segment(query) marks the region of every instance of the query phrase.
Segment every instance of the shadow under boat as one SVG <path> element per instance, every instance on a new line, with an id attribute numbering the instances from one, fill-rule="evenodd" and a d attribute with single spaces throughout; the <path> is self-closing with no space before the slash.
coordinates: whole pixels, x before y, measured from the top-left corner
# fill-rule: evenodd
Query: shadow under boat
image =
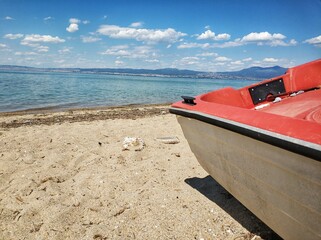
<path id="1" fill-rule="evenodd" d="M 226 190 L 216 181 L 209 175 L 203 178 L 194 177 L 185 179 L 185 182 L 193 188 L 197 190 L 206 197 L 213 202 L 214 202 L 245 228 L 250 232 L 261 237 L 262 239 L 269 240 L 279 240 L 283 239 L 279 236 L 271 229 L 259 219 L 243 205 Z"/>

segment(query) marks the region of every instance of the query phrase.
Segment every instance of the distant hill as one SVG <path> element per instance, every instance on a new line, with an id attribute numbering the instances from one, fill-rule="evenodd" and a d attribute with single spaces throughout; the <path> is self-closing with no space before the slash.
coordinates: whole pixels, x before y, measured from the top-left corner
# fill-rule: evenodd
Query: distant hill
<path id="1" fill-rule="evenodd" d="M 265 79 L 272 78 L 277 76 L 282 75 L 287 71 L 287 69 L 279 66 L 276 66 L 272 67 L 264 67 L 266 68 L 260 67 L 252 67 L 244 69 L 239 71 L 229 72 L 218 72 L 218 74 L 241 77 L 248 78 L 248 77 L 253 78 L 261 78 Z"/>
<path id="2" fill-rule="evenodd" d="M 167 75 L 172 76 L 176 75 L 181 76 L 195 76 L 195 75 L 204 73 L 204 72 L 189 70 L 182 70 L 174 68 L 154 69 L 141 69 L 121 68 L 85 68 L 83 69 L 79 69 L 80 72 L 90 72 L 103 73 L 124 74 L 145 75 Z"/>
<path id="3" fill-rule="evenodd" d="M 250 79 L 266 79 L 274 77 L 281 75 L 285 73 L 287 69 L 279 66 L 269 67 L 264 68 L 262 67 L 253 67 L 244 69 L 239 71 L 225 72 L 207 72 L 188 70 L 183 70 L 174 68 L 154 69 L 142 69 L 120 68 L 37 68 L 21 66 L 9 65 L 0 65 L 0 71 L 24 71 L 51 72 L 70 72 L 100 74 L 128 75 L 158 76 L 179 77 L 205 78 L 222 79 L 237 79 L 241 78 Z"/>

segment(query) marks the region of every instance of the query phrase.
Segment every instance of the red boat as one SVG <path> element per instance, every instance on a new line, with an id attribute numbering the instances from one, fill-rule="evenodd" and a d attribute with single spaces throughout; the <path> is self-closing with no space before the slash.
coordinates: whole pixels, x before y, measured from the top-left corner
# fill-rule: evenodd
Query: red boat
<path id="1" fill-rule="evenodd" d="M 232 88 L 225 88 L 194 97 L 183 97 L 184 100 L 173 104 L 169 112 L 176 114 L 185 136 L 193 152 L 204 169 L 225 188 L 250 210 L 284 239 L 321 239 L 321 69 L 321 59 L 288 69 L 284 75 L 260 82 L 237 90 Z"/>

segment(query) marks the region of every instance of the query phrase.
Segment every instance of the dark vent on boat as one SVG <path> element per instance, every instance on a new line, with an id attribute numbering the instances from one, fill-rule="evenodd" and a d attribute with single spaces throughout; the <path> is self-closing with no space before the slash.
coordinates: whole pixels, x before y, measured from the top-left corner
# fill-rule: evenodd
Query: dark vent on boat
<path id="1" fill-rule="evenodd" d="M 194 103 L 195 98 L 194 97 L 186 96 L 180 96 L 182 97 L 184 101 L 182 102 L 185 104 L 192 105 L 196 105 L 195 101 Z"/>
<path id="2" fill-rule="evenodd" d="M 278 95 L 284 93 L 285 93 L 285 88 L 284 84 L 283 79 L 278 79 L 273 81 L 258 85 L 254 87 L 249 88 L 249 92 L 251 96 L 252 100 L 254 104 L 255 105 L 262 102 L 266 101 L 268 97 Z"/>

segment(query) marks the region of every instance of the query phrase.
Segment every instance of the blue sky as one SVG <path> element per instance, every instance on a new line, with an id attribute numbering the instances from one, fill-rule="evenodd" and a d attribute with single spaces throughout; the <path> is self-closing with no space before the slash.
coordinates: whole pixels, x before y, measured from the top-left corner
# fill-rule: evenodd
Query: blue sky
<path id="1" fill-rule="evenodd" d="M 231 71 L 253 66 L 278 66 L 289 67 L 317 59 L 321 57 L 321 0 L 183 0 L 170 1 L 166 0 L 133 1 L 83 0 L 0 0 L 0 64 L 21 65 L 39 67 L 75 67 L 142 68 L 153 69 L 170 67 L 174 68 L 207 71 Z"/>

